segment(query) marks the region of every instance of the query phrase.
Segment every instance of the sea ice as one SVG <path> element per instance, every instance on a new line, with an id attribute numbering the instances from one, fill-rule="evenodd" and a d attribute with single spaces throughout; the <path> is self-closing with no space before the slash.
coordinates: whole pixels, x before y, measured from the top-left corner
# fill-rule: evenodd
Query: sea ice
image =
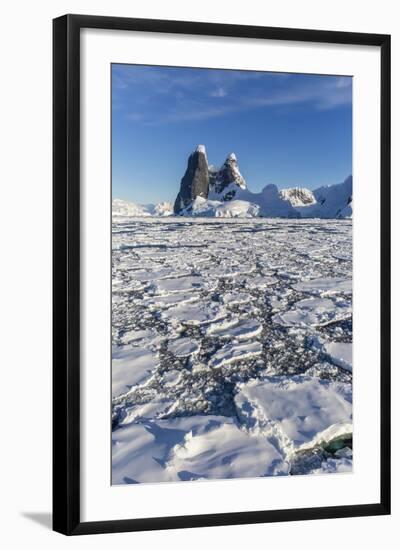
<path id="1" fill-rule="evenodd" d="M 189 277 L 184 277 L 167 279 L 163 279 L 159 281 L 154 282 L 153 286 L 155 293 L 159 294 L 168 293 L 175 293 L 187 291 L 198 290 L 205 287 L 209 286 L 203 278 L 199 276 L 191 276 Z"/>
<path id="2" fill-rule="evenodd" d="M 223 301 L 226 305 L 230 305 L 230 304 L 234 305 L 237 304 L 248 303 L 252 298 L 249 294 L 241 292 L 232 292 L 225 294 L 223 297 Z"/>
<path id="3" fill-rule="evenodd" d="M 257 319 L 245 319 L 241 321 L 236 321 L 234 324 L 226 326 L 222 322 L 220 326 L 216 326 L 216 324 L 210 325 L 209 330 L 206 332 L 211 336 L 218 337 L 224 339 L 230 339 L 245 340 L 253 338 L 259 335 L 262 330 L 262 325 Z"/>
<path id="4" fill-rule="evenodd" d="M 332 278 L 321 278 L 300 282 L 293 287 L 297 291 L 324 296 L 341 293 L 348 294 L 352 293 L 352 279 Z"/>
<path id="5" fill-rule="evenodd" d="M 352 310 L 349 302 L 340 299 L 320 298 L 312 298 L 302 300 L 296 303 L 292 309 L 286 312 L 277 314 L 273 317 L 273 321 L 278 324 L 285 326 L 295 326 L 312 327 L 323 326 L 331 323 L 350 318 Z"/>
<path id="6" fill-rule="evenodd" d="M 352 413 L 351 395 L 340 387 L 340 383 L 334 383 L 309 377 L 304 375 L 293 377 L 279 377 L 261 381 L 255 380 L 242 385 L 235 398 L 238 414 L 242 421 L 250 431 L 267 435 L 278 432 L 282 445 L 288 450 L 299 448 L 308 443 L 315 441 L 321 433 L 330 428 L 333 437 L 341 426 L 345 426 L 347 431 L 351 425 Z"/>
<path id="7" fill-rule="evenodd" d="M 273 444 L 264 438 L 253 437 L 248 432 L 242 431 L 232 419 L 226 419 L 225 423 L 216 424 L 214 428 L 204 430 L 200 433 L 189 432 L 181 443 L 173 447 L 172 456 L 168 463 L 168 467 L 173 469 L 178 473 L 178 477 L 185 480 L 208 479 L 247 477 L 257 477 L 287 473 L 288 467 L 284 460 L 282 455 Z"/>
<path id="8" fill-rule="evenodd" d="M 144 346 L 150 348 L 157 348 L 164 339 L 158 332 L 153 329 L 148 329 L 140 330 L 134 329 L 126 332 L 121 336 L 121 343 L 125 345 L 129 344 L 133 346 Z"/>
<path id="9" fill-rule="evenodd" d="M 352 371 L 352 344 L 350 343 L 334 342 L 324 343 L 323 350 L 327 355 L 329 355 L 333 363 L 349 371 Z"/>
<path id="10" fill-rule="evenodd" d="M 138 384 L 142 384 L 152 376 L 152 372 L 159 364 L 159 359 L 158 354 L 150 350 L 143 348 L 136 348 L 126 347 L 116 348 L 114 347 L 112 353 L 112 395 L 115 397 L 128 391 L 131 386 Z"/>
<path id="11" fill-rule="evenodd" d="M 204 303 L 194 305 L 190 304 L 186 305 L 181 305 L 174 307 L 162 312 L 162 317 L 166 320 L 177 321 L 188 324 L 196 325 L 200 325 L 221 319 L 226 316 L 226 310 L 216 303 L 212 302 L 208 304 L 202 304 Z"/>
<path id="12" fill-rule="evenodd" d="M 195 292 L 177 292 L 169 294 L 151 297 L 146 299 L 147 304 L 153 309 L 170 307 L 176 305 L 193 302 L 196 302 L 199 298 L 199 294 Z"/>
<path id="13" fill-rule="evenodd" d="M 112 340 L 113 438 L 112 481 L 121 484 L 256 476 L 314 474 L 351 470 L 352 465 L 352 387 L 351 356 L 352 326 L 351 313 L 352 245 L 351 220 L 203 218 L 146 217 L 134 218 L 126 211 L 112 220 Z"/>
<path id="14" fill-rule="evenodd" d="M 210 416 L 195 416 L 123 425 L 113 432 L 112 461 L 113 484 L 122 484 L 150 482 L 175 481 L 239 477 L 250 477 L 288 473 L 288 465 L 274 445 L 265 439 L 255 437 L 241 430 L 232 418 L 208 415 Z"/>
<path id="15" fill-rule="evenodd" d="M 262 349 L 261 343 L 257 342 L 248 342 L 241 344 L 234 344 L 230 343 L 225 345 L 214 354 L 211 362 L 212 366 L 217 367 L 230 364 L 231 363 L 261 355 Z"/>
<path id="16" fill-rule="evenodd" d="M 194 341 L 189 338 L 182 337 L 184 338 L 179 338 L 175 340 L 170 340 L 168 344 L 168 351 L 177 357 L 186 357 L 193 354 L 198 353 L 200 347 L 198 342 Z"/>

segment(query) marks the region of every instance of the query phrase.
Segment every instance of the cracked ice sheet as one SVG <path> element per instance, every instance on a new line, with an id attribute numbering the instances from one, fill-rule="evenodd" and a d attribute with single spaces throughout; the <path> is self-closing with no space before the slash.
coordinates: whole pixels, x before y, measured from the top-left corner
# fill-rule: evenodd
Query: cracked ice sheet
<path id="1" fill-rule="evenodd" d="M 351 372 L 352 372 L 352 343 L 332 342 L 323 344 L 323 350 L 331 359 L 334 364 L 339 366 Z"/>
<path id="2" fill-rule="evenodd" d="M 340 473 L 344 473 L 351 472 L 353 464 L 352 459 L 344 458 L 335 459 L 333 458 L 329 458 L 325 461 L 323 461 L 320 468 L 316 468 L 309 471 L 308 474 L 317 474 Z"/>
<path id="3" fill-rule="evenodd" d="M 211 302 L 208 304 L 202 304 L 191 305 L 191 304 L 174 307 L 162 312 L 161 315 L 163 319 L 173 322 L 175 321 L 195 325 L 200 325 L 212 322 L 224 318 L 227 314 L 225 309 L 216 303 Z"/>
<path id="4" fill-rule="evenodd" d="M 286 312 L 277 314 L 273 316 L 273 321 L 278 324 L 285 326 L 295 326 L 312 327 L 323 326 L 331 323 L 350 318 L 352 313 L 351 304 L 346 301 L 338 299 L 322 298 L 311 298 L 298 301 L 295 303 L 293 308 Z"/>
<path id="5" fill-rule="evenodd" d="M 250 277 L 247 279 L 246 284 L 247 287 L 253 289 L 265 289 L 272 285 L 273 285 L 279 281 L 276 277 L 260 275 L 261 276 Z"/>
<path id="6" fill-rule="evenodd" d="M 224 339 L 228 339 L 232 338 L 240 341 L 249 339 L 258 336 L 262 331 L 262 325 L 257 319 L 246 319 L 241 321 L 237 320 L 232 321 L 231 324 L 225 324 L 222 322 L 209 325 L 206 330 L 207 335 Z"/>
<path id="7" fill-rule="evenodd" d="M 274 445 L 262 437 L 255 437 L 239 428 L 232 418 L 211 415 L 185 417 L 124 425 L 113 432 L 112 457 L 112 484 L 175 481 L 185 481 L 201 479 L 221 479 L 284 474 L 288 474 L 288 464 Z"/>
<path id="8" fill-rule="evenodd" d="M 153 372 L 159 364 L 158 354 L 153 351 L 142 348 L 133 348 L 125 346 L 123 347 L 113 347 L 112 354 L 112 396 L 116 397 L 129 391 L 130 387 L 137 384 L 142 384 L 151 378 Z"/>
<path id="9" fill-rule="evenodd" d="M 152 297 L 143 300 L 143 303 L 148 304 L 152 309 L 161 308 L 165 308 L 174 306 L 185 303 L 196 302 L 199 298 L 199 294 L 192 292 L 176 292 L 170 294 Z M 141 302 L 141 300 L 138 301 Z"/>
<path id="10" fill-rule="evenodd" d="M 199 276 L 192 276 L 190 277 L 186 277 L 163 279 L 159 281 L 152 283 L 152 286 L 156 294 L 164 294 L 181 292 L 195 290 L 199 290 L 203 288 L 210 289 L 210 281 L 206 281 L 206 280 Z"/>
<path id="11" fill-rule="evenodd" d="M 230 364 L 241 360 L 250 358 L 261 355 L 262 351 L 262 345 L 258 342 L 247 342 L 242 344 L 237 344 L 231 343 L 227 344 L 218 350 L 213 356 L 211 360 L 211 365 L 214 367 L 218 367 Z"/>
<path id="12" fill-rule="evenodd" d="M 240 292 L 231 292 L 229 293 L 228 293 L 223 296 L 223 300 L 224 304 L 229 305 L 233 305 L 247 303 L 251 302 L 252 298 L 252 296 L 246 293 Z"/>
<path id="13" fill-rule="evenodd" d="M 340 291 L 341 300 L 334 294 L 325 298 L 321 294 L 292 288 L 300 283 L 324 279 L 347 280 L 351 279 L 351 262 L 341 260 L 338 256 L 351 260 L 351 222 L 331 220 L 187 220 L 147 218 L 114 225 L 113 234 L 113 341 L 156 351 L 160 347 L 159 366 L 144 372 L 143 382 L 139 382 L 128 395 L 114 401 L 115 433 L 123 426 L 151 425 L 161 417 L 182 419 L 189 414 L 216 415 L 223 416 L 235 412 L 234 397 L 240 389 L 238 381 L 265 380 L 268 371 L 258 366 L 263 363 L 277 366 L 277 372 L 287 378 L 308 369 L 315 379 L 327 378 L 351 383 L 351 373 L 333 365 L 322 347 L 327 342 L 339 340 L 351 341 L 351 320 L 339 324 L 341 333 L 331 327 L 321 328 L 321 347 L 311 348 L 308 343 L 317 331 L 306 323 L 281 325 L 273 321 L 273 314 L 306 313 L 324 325 L 339 320 L 344 313 L 349 320 L 351 315 L 351 298 L 344 290 Z M 200 343 L 201 347 L 191 368 L 182 368 L 189 361 L 164 352 L 180 334 Z M 227 360 L 238 352 L 238 346 L 247 343 L 263 344 L 262 355 L 245 355 L 216 369 L 211 362 L 219 351 Z M 223 298 L 226 294 L 251 296 L 248 302 L 223 304 Z M 176 290 L 185 279 L 201 282 L 198 289 Z M 316 302 L 301 302 L 308 294 L 311 300 L 327 299 L 316 307 Z M 141 339 L 134 331 L 151 331 Z M 198 403 L 211 405 L 207 413 Z M 267 475 L 275 475 L 279 470 L 269 469 Z M 246 472 L 238 470 L 238 477 L 246 477 Z M 119 248 L 120 244 L 129 246 L 124 251 Z M 135 281 L 136 274 L 144 281 Z M 149 475 L 147 481 L 157 481 Z M 244 422 L 240 431 L 247 430 Z M 200 467 L 194 474 L 201 475 Z M 183 473 L 185 480 L 191 475 Z"/>
<path id="14" fill-rule="evenodd" d="M 352 393 L 350 384 L 321 380 L 303 375 L 291 377 L 278 377 L 263 381 L 255 380 L 242 384 L 235 398 L 238 416 L 250 432 L 274 438 L 282 450 L 290 455 L 294 450 L 311 446 L 327 439 L 330 440 L 351 430 L 352 414 Z"/>
<path id="15" fill-rule="evenodd" d="M 122 344 L 129 344 L 132 346 L 143 346 L 149 348 L 156 348 L 160 345 L 164 338 L 157 333 L 157 331 L 149 329 L 143 330 L 138 330 L 134 329 L 124 333 L 120 339 Z"/>
<path id="16" fill-rule="evenodd" d="M 186 357 L 190 355 L 198 353 L 200 347 L 198 342 L 194 341 L 189 338 L 182 337 L 184 338 L 179 338 L 175 340 L 170 341 L 168 345 L 168 351 L 177 357 Z"/>
<path id="17" fill-rule="evenodd" d="M 151 281 L 167 279 L 176 276 L 176 272 L 172 269 L 168 269 L 164 268 L 159 270 L 142 270 L 133 272 L 132 275 L 135 280 L 142 282 L 147 282 Z M 189 269 L 186 273 L 181 273 L 181 275 L 190 275 Z"/>
<path id="18" fill-rule="evenodd" d="M 317 295 L 326 296 L 339 293 L 348 294 L 352 293 L 352 279 L 332 278 L 320 278 L 308 281 L 304 281 L 294 285 L 293 288 L 299 291 Z"/>

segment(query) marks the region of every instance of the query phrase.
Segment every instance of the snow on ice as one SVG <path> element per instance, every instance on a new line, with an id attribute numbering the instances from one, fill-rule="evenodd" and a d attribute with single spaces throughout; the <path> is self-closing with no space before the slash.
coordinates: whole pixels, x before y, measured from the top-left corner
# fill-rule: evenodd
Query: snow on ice
<path id="1" fill-rule="evenodd" d="M 330 342 L 325 344 L 323 349 L 330 357 L 333 363 L 349 371 L 352 371 L 352 343 L 334 342 Z"/>
<path id="2" fill-rule="evenodd" d="M 238 217 L 186 218 L 161 215 L 157 217 L 120 210 L 113 218 L 112 269 L 112 393 L 113 397 L 112 468 L 113 484 L 120 484 L 284 475 L 321 474 L 352 471 L 352 255 L 351 220 L 242 218 Z"/>

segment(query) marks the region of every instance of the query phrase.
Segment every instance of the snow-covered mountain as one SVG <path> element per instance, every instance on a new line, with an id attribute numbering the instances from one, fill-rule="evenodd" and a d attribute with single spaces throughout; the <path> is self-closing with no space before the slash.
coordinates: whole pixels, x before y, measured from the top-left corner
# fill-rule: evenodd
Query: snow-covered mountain
<path id="1" fill-rule="evenodd" d="M 293 187 L 295 188 L 282 189 L 279 193 L 280 197 L 284 200 L 289 201 L 293 207 L 306 206 L 306 205 L 315 204 L 316 200 L 313 192 L 305 188 Z"/>
<path id="2" fill-rule="evenodd" d="M 324 186 L 314 190 L 313 192 L 316 200 L 315 204 L 296 208 L 302 217 L 311 218 L 348 218 L 352 217 L 352 176 L 349 176 L 344 182 L 328 186 Z"/>
<path id="3" fill-rule="evenodd" d="M 185 208 L 180 211 L 179 215 L 186 216 L 213 217 L 238 217 L 242 218 L 257 217 L 274 217 L 297 218 L 301 217 L 300 213 L 291 206 L 290 202 L 281 198 L 278 190 L 275 185 L 268 185 L 259 193 L 253 193 L 247 189 L 243 189 L 234 184 L 232 184 L 226 188 L 235 192 L 234 198 L 229 200 L 215 200 L 198 196 Z"/>
<path id="4" fill-rule="evenodd" d="M 150 216 L 151 214 L 148 210 L 147 206 L 137 204 L 132 202 L 126 201 L 119 199 L 113 199 L 112 204 L 112 217 L 137 217 Z"/>
<path id="5" fill-rule="evenodd" d="M 231 153 L 219 169 L 208 164 L 205 145 L 199 145 L 189 156 L 186 170 L 180 184 L 180 188 L 174 204 L 163 202 L 156 205 L 141 205 L 117 199 L 113 199 L 113 217 L 169 216 L 171 215 L 209 217 L 239 217 L 243 218 L 254 217 L 309 218 L 352 218 L 352 177 L 350 176 L 342 183 L 321 187 L 313 191 L 297 187 L 280 190 L 273 184 L 266 185 L 258 194 L 248 189 L 246 181 L 240 171 L 236 155 Z"/>
<path id="6" fill-rule="evenodd" d="M 244 200 L 256 205 L 259 207 L 259 215 L 263 217 L 273 217 L 298 218 L 301 216 L 288 200 L 284 200 L 281 196 L 276 185 L 270 184 L 263 188 L 263 190 L 259 193 L 254 193 L 248 190 L 240 190 L 237 195 L 238 199 Z"/>
<path id="7" fill-rule="evenodd" d="M 259 193 L 254 193 L 249 190 L 245 179 L 240 171 L 237 157 L 234 152 L 229 155 L 220 169 L 208 165 L 206 150 L 204 145 L 199 145 L 193 153 L 189 156 L 187 169 L 181 181 L 180 188 L 174 207 L 175 214 L 184 216 L 245 217 L 301 217 L 298 211 L 292 206 L 292 202 L 297 198 L 296 204 L 308 204 L 315 201 L 312 193 L 307 190 L 302 190 L 298 192 L 294 190 L 287 190 L 287 194 L 282 196 L 275 185 L 268 185 Z"/>
<path id="8" fill-rule="evenodd" d="M 167 201 L 163 201 L 163 202 L 158 203 L 155 205 L 148 205 L 153 207 L 152 214 L 152 215 L 159 216 L 168 216 L 173 215 L 173 204 Z"/>
<path id="9" fill-rule="evenodd" d="M 161 202 L 155 205 L 153 204 L 142 205 L 132 202 L 119 199 L 113 199 L 112 204 L 112 216 L 116 218 L 141 217 L 158 216 L 168 216 L 173 214 L 173 205 L 169 202 Z"/>
<path id="10" fill-rule="evenodd" d="M 222 215 L 245 217 L 254 216 L 268 217 L 311 218 L 346 218 L 352 216 L 352 177 L 347 178 L 344 183 L 321 187 L 313 191 L 297 187 L 280 190 L 273 184 L 268 184 L 260 193 L 254 193 L 249 190 L 245 179 L 240 171 L 236 155 L 231 152 L 220 169 L 208 165 L 205 145 L 199 145 L 189 158 L 187 168 L 180 185 L 180 189 L 175 202 L 174 211 L 175 215 L 192 216 L 213 216 L 218 217 Z M 222 206 L 233 201 L 237 204 Z"/>
<path id="11" fill-rule="evenodd" d="M 227 201 L 238 198 L 237 191 L 247 189 L 246 181 L 240 172 L 236 156 L 233 152 L 228 156 L 221 168 L 216 168 L 208 164 L 206 149 L 204 145 L 198 145 L 195 151 L 189 156 L 187 168 L 180 184 L 180 189 L 175 201 L 174 208 L 175 214 L 182 215 L 196 198 L 199 197 L 213 201 Z"/>
<path id="12" fill-rule="evenodd" d="M 242 200 L 235 199 L 226 201 L 220 201 L 208 199 L 199 196 L 185 209 L 181 211 L 180 215 L 185 216 L 206 217 L 229 218 L 249 218 L 258 217 L 260 209 L 258 205 Z"/>
<path id="13" fill-rule="evenodd" d="M 204 145 L 200 145 L 189 156 L 186 170 L 180 184 L 180 189 L 174 204 L 174 213 L 179 214 L 189 207 L 194 200 L 198 197 L 206 199 L 208 198 L 209 190 L 209 169 L 208 162 Z"/>
<path id="14" fill-rule="evenodd" d="M 221 168 L 216 170 L 209 168 L 209 176 L 210 180 L 209 193 L 209 198 L 216 200 L 228 201 L 235 198 L 239 189 L 246 189 L 247 186 L 246 181 L 240 172 L 236 156 L 233 152 L 227 158 Z"/>

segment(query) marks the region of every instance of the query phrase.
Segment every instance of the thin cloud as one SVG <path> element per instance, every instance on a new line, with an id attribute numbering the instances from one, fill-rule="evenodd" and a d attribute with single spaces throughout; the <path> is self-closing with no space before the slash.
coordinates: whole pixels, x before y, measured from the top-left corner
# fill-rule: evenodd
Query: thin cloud
<path id="1" fill-rule="evenodd" d="M 262 108 L 308 104 L 317 110 L 333 109 L 342 105 L 351 104 L 352 96 L 352 79 L 348 77 L 293 75 L 289 74 L 218 70 L 162 68 L 129 66 L 113 72 L 113 97 L 118 100 L 118 105 L 125 101 L 127 118 L 133 122 L 148 125 L 197 121 L 221 117 L 231 114 Z"/>
<path id="2" fill-rule="evenodd" d="M 225 97 L 228 95 L 227 91 L 223 88 L 222 87 L 218 87 L 218 88 L 212 91 L 211 91 L 209 95 L 212 97 L 221 98 Z"/>

